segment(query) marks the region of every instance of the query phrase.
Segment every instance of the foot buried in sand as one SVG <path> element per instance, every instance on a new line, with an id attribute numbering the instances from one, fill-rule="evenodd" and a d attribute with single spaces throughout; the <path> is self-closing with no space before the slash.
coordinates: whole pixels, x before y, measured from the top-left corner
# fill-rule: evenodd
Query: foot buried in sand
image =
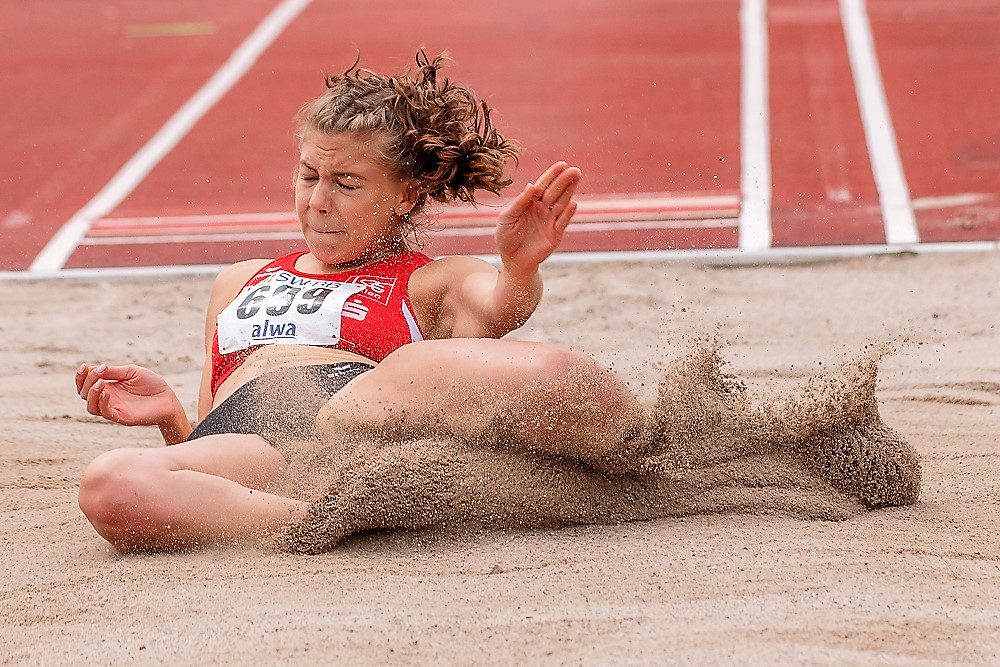
<path id="1" fill-rule="evenodd" d="M 440 437 L 402 442 L 377 441 L 329 443 L 292 458 L 285 480 L 298 486 L 287 491 L 314 498 L 306 516 L 276 538 L 279 549 L 312 554 L 331 549 L 352 535 L 375 530 L 531 529 L 584 524 L 611 524 L 665 517 L 722 512 L 784 515 L 812 519 L 843 520 L 865 509 L 913 504 L 919 495 L 920 467 L 916 450 L 880 419 L 875 392 L 878 364 L 886 349 L 863 354 L 836 373 L 811 379 L 796 398 L 754 407 L 740 381 L 723 371 L 722 346 L 717 340 L 699 341 L 690 351 L 667 366 L 642 435 L 630 434 L 624 452 L 635 459 L 597 468 L 562 457 L 532 453 L 497 442 L 493 433 L 479 442 Z M 311 487 L 304 490 L 301 480 L 310 479 Z"/>

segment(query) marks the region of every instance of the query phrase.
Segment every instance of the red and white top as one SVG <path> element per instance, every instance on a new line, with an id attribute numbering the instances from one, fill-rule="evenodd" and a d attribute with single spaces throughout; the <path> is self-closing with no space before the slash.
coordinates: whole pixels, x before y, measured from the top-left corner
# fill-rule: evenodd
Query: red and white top
<path id="1" fill-rule="evenodd" d="M 212 376 L 211 389 L 213 397 L 222 382 L 260 346 L 270 344 L 316 345 L 349 351 L 377 362 L 405 344 L 424 339 L 413 315 L 407 287 L 410 277 L 416 269 L 432 261 L 431 257 L 415 252 L 400 253 L 358 268 L 329 274 L 308 274 L 295 269 L 296 260 L 307 252 L 302 250 L 271 261 L 252 276 L 235 299 L 219 314 L 212 349 Z"/>

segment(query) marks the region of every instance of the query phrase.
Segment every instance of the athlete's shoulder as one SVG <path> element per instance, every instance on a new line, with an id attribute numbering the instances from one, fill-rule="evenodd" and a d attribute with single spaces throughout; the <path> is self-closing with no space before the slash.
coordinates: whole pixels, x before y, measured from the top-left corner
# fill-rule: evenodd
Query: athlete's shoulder
<path id="1" fill-rule="evenodd" d="M 418 251 L 406 251 L 375 262 L 372 266 L 383 267 L 399 272 L 411 271 L 422 267 L 434 261 L 430 256 Z"/>
<path id="2" fill-rule="evenodd" d="M 481 271 L 495 271 L 495 268 L 485 261 L 477 257 L 457 255 L 453 256 L 446 256 L 435 259 L 431 259 L 425 264 L 419 268 L 419 272 L 427 277 L 434 277 L 441 280 L 448 280 L 465 276 L 471 273 Z"/>
<path id="3" fill-rule="evenodd" d="M 403 254 L 410 262 L 422 265 L 435 261 L 435 259 L 423 252 L 414 250 Z"/>
<path id="4" fill-rule="evenodd" d="M 242 280 L 241 286 L 254 275 L 269 264 L 275 260 L 265 259 L 248 259 L 232 264 L 221 271 L 216 278 L 216 285 L 227 285 Z"/>
<path id="5" fill-rule="evenodd" d="M 213 308 L 221 308 L 234 298 L 254 276 L 261 272 L 268 265 L 273 264 L 276 260 L 262 259 L 251 259 L 238 262 L 227 267 L 218 274 L 213 285 L 211 303 Z"/>

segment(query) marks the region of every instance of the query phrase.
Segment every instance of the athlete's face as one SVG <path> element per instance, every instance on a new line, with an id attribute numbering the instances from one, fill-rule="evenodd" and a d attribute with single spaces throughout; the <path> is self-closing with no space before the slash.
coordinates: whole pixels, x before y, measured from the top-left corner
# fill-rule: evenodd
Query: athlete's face
<path id="1" fill-rule="evenodd" d="M 407 184 L 370 156 L 371 139 L 362 135 L 332 134 L 310 131 L 303 136 L 295 181 L 296 212 L 303 235 L 312 255 L 323 264 L 332 266 L 378 258 L 403 249 L 402 217 L 411 207 Z"/>

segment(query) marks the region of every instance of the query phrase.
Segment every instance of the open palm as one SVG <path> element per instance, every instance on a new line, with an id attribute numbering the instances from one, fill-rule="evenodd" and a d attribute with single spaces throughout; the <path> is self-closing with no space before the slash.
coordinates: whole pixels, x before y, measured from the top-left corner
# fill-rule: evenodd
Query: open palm
<path id="1" fill-rule="evenodd" d="M 495 234 L 498 251 L 504 264 L 509 267 L 532 270 L 552 254 L 561 241 L 564 233 L 578 207 L 572 198 L 582 177 L 582 171 L 563 162 L 556 162 L 536 182 L 527 184 L 523 191 L 501 212 Z"/>

